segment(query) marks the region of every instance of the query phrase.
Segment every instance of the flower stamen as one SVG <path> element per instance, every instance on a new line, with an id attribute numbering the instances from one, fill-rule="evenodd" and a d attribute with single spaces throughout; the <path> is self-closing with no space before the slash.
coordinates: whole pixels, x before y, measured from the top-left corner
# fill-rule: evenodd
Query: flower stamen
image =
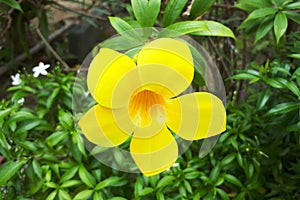
<path id="1" fill-rule="evenodd" d="M 129 113 L 132 120 L 134 121 L 137 126 L 144 127 L 150 125 L 151 121 L 152 121 L 151 117 L 155 117 L 155 119 L 159 122 L 163 122 L 165 121 L 164 112 L 162 108 L 164 108 L 166 103 L 164 99 L 161 95 L 158 94 L 149 90 L 142 90 L 133 96 L 130 101 L 129 106 Z"/>

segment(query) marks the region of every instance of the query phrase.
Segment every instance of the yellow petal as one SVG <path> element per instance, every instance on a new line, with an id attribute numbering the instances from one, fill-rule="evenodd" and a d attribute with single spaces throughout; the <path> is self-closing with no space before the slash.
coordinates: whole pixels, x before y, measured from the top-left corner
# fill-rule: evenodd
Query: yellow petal
<path id="1" fill-rule="evenodd" d="M 123 98 L 116 98 L 113 106 L 111 100 L 114 94 L 114 90 L 120 79 L 127 73 L 132 69 L 136 67 L 135 63 L 128 57 L 116 51 L 106 48 L 102 48 L 92 61 L 89 68 L 87 79 L 88 88 L 91 94 L 96 101 L 103 106 L 111 108 L 123 107 L 126 103 Z"/>
<path id="2" fill-rule="evenodd" d="M 226 112 L 223 104 L 221 100 L 216 96 L 206 92 L 198 92 L 181 96 L 177 98 L 170 100 L 168 105 L 166 107 L 167 122 L 168 127 L 178 135 L 183 138 L 187 140 L 196 140 L 209 137 L 214 136 L 223 132 L 226 128 Z"/>
<path id="3" fill-rule="evenodd" d="M 116 146 L 122 143 L 127 140 L 133 131 L 134 127 L 129 118 L 127 112 L 127 110 L 123 109 L 114 110 L 100 106 L 101 105 L 96 105 L 90 109 L 80 120 L 78 124 L 81 129 L 83 133 L 89 141 L 95 144 L 105 147 L 109 147 Z M 122 123 L 123 127 L 122 125 L 121 129 L 115 118 L 114 115 L 118 115 L 118 120 L 123 120 Z"/>
<path id="4" fill-rule="evenodd" d="M 176 88 L 173 88 L 172 85 L 166 87 L 169 88 L 178 95 L 182 92 L 189 86 L 192 81 L 194 75 L 194 71 L 193 60 L 192 55 L 188 47 L 184 42 L 173 39 L 167 38 L 160 38 L 149 43 L 144 46 L 138 55 L 137 62 L 138 67 L 145 68 L 149 67 L 153 65 L 168 66 L 168 68 L 162 68 L 163 71 L 154 71 L 147 77 L 152 78 L 157 78 L 166 79 L 171 78 L 171 80 L 177 80 L 173 78 L 173 74 L 177 72 L 176 76 L 180 76 L 185 80 L 184 83 L 176 84 Z M 171 75 L 169 74 L 171 71 Z"/>
<path id="5" fill-rule="evenodd" d="M 169 130 L 165 127 L 154 136 L 146 138 L 135 137 L 133 136 L 130 146 L 130 151 L 133 158 L 138 167 L 143 174 L 147 176 L 151 176 L 162 172 L 166 170 L 172 166 L 176 160 L 178 155 L 178 148 L 175 140 Z"/>

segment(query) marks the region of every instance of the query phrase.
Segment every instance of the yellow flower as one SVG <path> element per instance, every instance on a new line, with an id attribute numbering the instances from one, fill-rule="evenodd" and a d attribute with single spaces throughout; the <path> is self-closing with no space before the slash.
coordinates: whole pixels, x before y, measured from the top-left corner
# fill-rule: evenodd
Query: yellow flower
<path id="1" fill-rule="evenodd" d="M 144 175 L 149 176 L 157 174 L 171 167 L 177 159 L 178 153 L 178 146 L 170 130 L 186 140 L 197 140 L 219 134 L 225 130 L 226 120 L 225 109 L 220 99 L 208 92 L 199 92 L 178 96 L 191 84 L 194 74 L 193 58 L 188 47 L 184 42 L 168 38 L 161 38 L 148 43 L 140 50 L 133 60 L 125 55 L 107 48 L 102 48 L 92 61 L 88 72 L 87 81 L 89 91 L 98 104 L 91 108 L 79 121 L 79 125 L 87 139 L 95 144 L 106 147 L 116 146 L 124 142 L 131 136 L 130 153 L 137 166 Z"/>

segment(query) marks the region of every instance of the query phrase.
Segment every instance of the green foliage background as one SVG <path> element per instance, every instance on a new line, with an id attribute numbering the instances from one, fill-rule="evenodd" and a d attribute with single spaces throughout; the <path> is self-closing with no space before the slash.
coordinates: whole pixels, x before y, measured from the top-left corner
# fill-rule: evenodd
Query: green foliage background
<path id="1" fill-rule="evenodd" d="M 98 46 L 122 48 L 119 43 L 134 37 L 137 46 L 143 43 L 150 32 L 136 33 L 134 28 L 158 25 L 177 32 L 158 32 L 165 37 L 176 37 L 181 34 L 191 34 L 203 45 L 212 49 L 217 48 L 212 54 L 222 55 L 229 68 L 220 65 L 223 72 L 229 69 L 230 76 L 225 82 L 228 90 L 227 111 L 228 119 L 226 132 L 222 134 L 213 150 L 203 158 L 199 158 L 199 149 L 203 141 L 195 141 L 185 153 L 177 159 L 178 165 L 156 176 L 146 177 L 140 174 L 131 174 L 114 170 L 104 165 L 94 158 L 93 153 L 86 151 L 80 132 L 75 124 L 76 120 L 72 113 L 72 92 L 85 93 L 81 87 L 73 88 L 76 73 L 64 73 L 59 65 L 44 78 L 36 78 L 22 70 L 22 84 L 8 88 L 8 97 L 0 101 L 0 153 L 6 160 L 0 167 L 0 199 L 50 199 L 109 199 L 113 200 L 132 199 L 203 199 L 207 200 L 216 199 L 300 199 L 300 125 L 299 121 L 300 101 L 300 54 L 300 32 L 294 25 L 299 23 L 300 2 L 289 0 L 240 0 L 234 9 L 238 8 L 248 12 L 239 28 L 244 34 L 237 34 L 237 26 L 232 26 L 232 31 L 223 24 L 230 25 L 236 15 L 232 15 L 231 21 L 225 20 L 221 23 L 205 19 L 194 21 L 205 13 L 214 14 L 211 5 L 219 5 L 220 1 L 208 0 L 203 1 L 195 0 L 188 17 L 179 20 L 187 5 L 187 1 L 170 0 L 165 6 L 158 0 L 132 0 L 127 9 L 131 17 L 125 18 L 109 17 L 111 24 L 120 35 L 116 38 L 106 41 Z M 237 54 L 234 60 L 220 47 L 226 43 L 220 43 L 220 35 L 227 43 L 232 44 L 235 38 L 237 49 L 245 49 L 248 45 L 246 61 Z M 3 1 L 9 6 L 22 10 L 15 1 Z M 255 55 L 266 51 L 267 59 L 256 60 Z M 194 85 L 204 85 L 202 81 L 195 76 Z M 198 66 L 198 77 L 203 77 L 202 66 Z M 85 107 L 89 103 L 79 100 Z M 24 104 L 17 101 L 24 97 Z M 202 36 L 216 36 L 213 39 Z M 214 44 L 206 41 L 218 41 Z M 115 154 L 115 160 L 121 159 Z M 236 64 L 243 67 L 234 68 Z"/>

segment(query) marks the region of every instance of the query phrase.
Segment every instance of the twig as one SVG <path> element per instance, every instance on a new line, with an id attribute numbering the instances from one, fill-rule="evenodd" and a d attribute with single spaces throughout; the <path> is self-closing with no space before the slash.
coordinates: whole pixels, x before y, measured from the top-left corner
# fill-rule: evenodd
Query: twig
<path id="1" fill-rule="evenodd" d="M 40 31 L 38 27 L 36 30 L 36 31 L 39 36 L 42 40 L 46 46 L 53 55 L 66 69 L 70 68 L 66 62 L 60 57 L 52 47 L 45 38 Z"/>
<path id="2" fill-rule="evenodd" d="M 10 69 L 10 67 L 14 65 L 15 63 L 20 62 L 26 59 L 27 57 L 26 53 L 22 53 L 22 54 L 18 56 L 8 63 L 0 67 L 0 76 Z M 62 34 L 67 30 L 73 25 L 73 23 L 69 21 L 65 21 L 66 24 L 62 27 L 56 31 L 49 35 L 48 42 L 50 42 L 57 38 L 58 36 Z M 43 41 L 41 41 L 29 50 L 29 53 L 32 55 L 38 52 L 45 47 L 45 45 Z"/>
<path id="3" fill-rule="evenodd" d="M 56 9 L 60 9 L 61 11 L 61 7 L 65 12 L 66 10 L 72 12 L 76 14 L 82 15 L 84 16 L 93 18 L 101 20 L 106 20 L 105 18 L 98 16 L 94 15 L 84 12 L 83 12 L 76 10 L 70 8 L 58 3 L 54 1 L 51 1 L 51 2 L 54 8 L 55 7 Z"/>

